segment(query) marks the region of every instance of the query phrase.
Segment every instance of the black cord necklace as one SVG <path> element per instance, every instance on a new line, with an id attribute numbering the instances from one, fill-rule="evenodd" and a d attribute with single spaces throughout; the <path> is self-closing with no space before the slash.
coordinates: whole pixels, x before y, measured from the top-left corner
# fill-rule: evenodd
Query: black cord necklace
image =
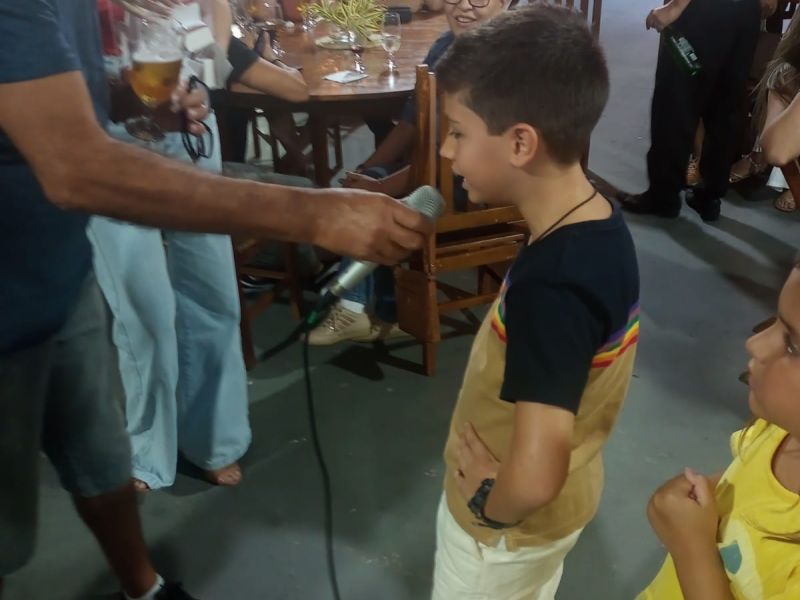
<path id="1" fill-rule="evenodd" d="M 539 241 L 554 230 L 559 225 L 572 214 L 593 200 L 598 193 L 597 189 L 593 188 L 592 194 L 586 199 L 566 212 L 546 230 L 531 243 L 534 244 Z"/>

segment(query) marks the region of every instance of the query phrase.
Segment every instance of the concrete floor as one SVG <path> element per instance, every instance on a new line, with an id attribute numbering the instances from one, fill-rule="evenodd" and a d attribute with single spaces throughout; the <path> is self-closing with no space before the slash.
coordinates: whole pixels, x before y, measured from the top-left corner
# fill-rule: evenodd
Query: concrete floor
<path id="1" fill-rule="evenodd" d="M 797 246 L 797 216 L 783 216 L 770 207 L 771 191 L 759 189 L 751 202 L 732 192 L 717 226 L 706 226 L 690 211 L 674 223 L 631 217 L 642 273 L 642 337 L 636 371 L 625 411 L 606 451 L 607 483 L 601 511 L 567 561 L 560 600 L 622 600 L 631 598 L 654 576 L 663 554 L 643 515 L 646 502 L 653 488 L 688 464 L 705 471 L 717 470 L 728 462 L 728 435 L 747 419 L 746 390 L 736 379 L 746 362 L 743 344 L 752 325 L 769 315 Z M 441 344 L 438 376 L 429 379 L 400 368 L 399 361 L 420 359 L 418 346 L 396 343 L 382 356 L 366 346 L 346 345 L 311 352 L 322 436 L 334 482 L 336 552 L 342 596 L 348 600 L 423 600 L 428 594 L 434 545 L 434 511 L 440 490 L 442 444 L 471 341 L 469 335 L 455 335 Z M 299 348 L 294 348 L 251 372 L 251 412 L 255 441 L 244 462 L 246 482 L 232 490 L 214 488 L 183 474 L 172 489 L 147 495 L 140 507 L 157 566 L 166 577 L 182 579 L 193 593 L 206 600 L 313 600 L 330 598 L 323 561 L 321 487 L 308 436 Z M 612 73 L 612 99 L 594 138 L 591 167 L 614 183 L 632 191 L 644 187 L 649 107 L 657 39 L 642 26 L 649 4 L 634 5 L 628 0 L 605 0 L 602 30 Z M 48 466 L 42 487 L 38 549 L 33 562 L 7 581 L 8 600 L 59 600 L 110 598 L 116 587 L 91 537 L 84 531 Z M 259 322 L 259 342 L 266 347 L 282 337 L 290 325 L 285 309 L 277 308 Z M 347 165 L 356 165 L 362 157 L 369 139 L 361 132 L 347 143 Z"/>

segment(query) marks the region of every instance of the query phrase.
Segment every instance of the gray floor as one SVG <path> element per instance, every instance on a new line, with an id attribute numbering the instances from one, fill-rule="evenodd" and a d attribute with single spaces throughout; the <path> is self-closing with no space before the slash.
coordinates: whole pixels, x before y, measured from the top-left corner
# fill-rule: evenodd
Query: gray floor
<path id="1" fill-rule="evenodd" d="M 727 436 L 747 418 L 746 390 L 736 379 L 745 364 L 743 344 L 751 325 L 768 315 L 796 250 L 797 217 L 780 215 L 770 207 L 771 192 L 760 190 L 754 203 L 732 192 L 721 222 L 705 227 L 692 212 L 670 223 L 631 218 L 642 270 L 642 337 L 635 377 L 625 411 L 606 452 L 607 484 L 601 511 L 569 557 L 559 599 L 630 600 L 655 572 L 663 554 L 644 517 L 644 506 L 653 487 L 688 464 L 710 472 L 728 461 Z M 349 345 L 313 352 L 312 359 L 324 443 L 334 480 L 337 560 L 343 597 L 349 600 L 421 600 L 428 594 L 434 540 L 433 515 L 440 488 L 440 452 L 470 344 L 470 336 L 456 335 L 441 344 L 439 373 L 430 379 L 404 371 L 397 362 L 419 359 L 419 348 L 401 343 L 379 356 L 368 347 Z M 207 600 L 329 598 L 321 533 L 320 481 L 309 441 L 297 347 L 250 373 L 254 445 L 244 461 L 246 482 L 234 490 L 216 489 L 183 474 L 173 489 L 148 495 L 140 507 L 158 568 L 166 575 L 182 579 L 194 593 Z M 613 77 L 613 98 L 593 141 L 592 168 L 628 190 L 645 185 L 644 154 L 647 148 L 648 114 L 657 39 L 642 27 L 648 4 L 635 5 L 628 0 L 605 0 L 603 32 Z M 116 588 L 93 541 L 85 533 L 49 469 L 43 483 L 38 551 L 33 561 L 7 582 L 10 600 L 107 598 Z M 282 337 L 290 322 L 280 308 L 260 322 L 259 341 L 265 346 Z M 347 143 L 348 165 L 359 163 L 367 137 Z"/>

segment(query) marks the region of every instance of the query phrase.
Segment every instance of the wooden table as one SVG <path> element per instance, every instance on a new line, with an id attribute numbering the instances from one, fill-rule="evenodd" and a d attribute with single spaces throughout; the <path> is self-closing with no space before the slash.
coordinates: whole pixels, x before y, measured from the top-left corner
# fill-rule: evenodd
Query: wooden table
<path id="1" fill-rule="evenodd" d="M 399 72 L 391 77 L 385 72 L 386 54 L 380 46 L 365 50 L 363 58 L 369 76 L 359 82 L 343 85 L 324 79 L 325 75 L 353 68 L 354 58 L 350 50 L 328 50 L 317 47 L 314 41 L 322 32 L 305 33 L 297 26 L 294 32 L 283 31 L 279 37 L 286 54 L 283 61 L 290 65 L 300 67 L 309 87 L 310 99 L 303 103 L 290 103 L 262 94 L 215 91 L 212 98 L 215 110 L 221 113 L 228 109 L 243 108 L 259 108 L 268 112 L 281 111 L 308 112 L 316 183 L 327 188 L 333 175 L 329 166 L 327 125 L 334 117 L 352 117 L 397 116 L 415 85 L 415 67 L 422 62 L 433 42 L 448 29 L 444 14 L 420 13 L 411 22 L 402 26 L 402 46 L 396 56 Z M 230 154 L 226 142 L 225 119 L 222 113 L 220 129 L 223 157 Z"/>

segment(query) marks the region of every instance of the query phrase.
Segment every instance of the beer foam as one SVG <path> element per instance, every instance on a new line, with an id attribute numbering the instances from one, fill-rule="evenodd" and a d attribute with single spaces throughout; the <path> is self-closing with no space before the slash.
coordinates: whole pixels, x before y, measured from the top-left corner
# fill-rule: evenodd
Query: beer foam
<path id="1" fill-rule="evenodd" d="M 179 51 L 173 50 L 169 50 L 162 52 L 155 51 L 147 49 L 148 50 L 140 50 L 133 54 L 132 61 L 139 63 L 168 63 L 182 60 L 182 55 Z"/>

